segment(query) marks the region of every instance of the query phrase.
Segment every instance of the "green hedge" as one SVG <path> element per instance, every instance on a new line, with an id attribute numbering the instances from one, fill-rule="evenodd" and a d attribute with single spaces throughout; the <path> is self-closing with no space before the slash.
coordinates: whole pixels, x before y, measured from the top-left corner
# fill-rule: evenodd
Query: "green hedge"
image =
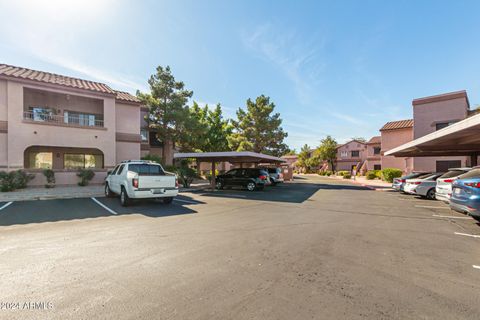
<path id="1" fill-rule="evenodd" d="M 393 182 L 393 179 L 396 178 L 401 177 L 403 174 L 402 170 L 395 168 L 386 168 L 382 170 L 382 179 L 388 182 Z"/>
<path id="2" fill-rule="evenodd" d="M 374 171 L 367 171 L 365 177 L 366 175 L 366 179 L 368 180 L 372 180 L 377 178 L 377 173 Z"/>
<path id="3" fill-rule="evenodd" d="M 343 174 L 343 179 L 351 179 L 352 175 L 349 173 L 345 173 L 347 174 Z"/>
<path id="4" fill-rule="evenodd" d="M 348 174 L 352 174 L 348 171 L 337 171 L 337 175 L 339 176 L 343 176 Z"/>
<path id="5" fill-rule="evenodd" d="M 77 177 L 81 178 L 80 179 L 80 181 L 78 183 L 79 186 L 87 186 L 91 180 L 92 180 L 95 175 L 95 173 L 90 169 L 82 169 L 77 173 Z"/>
<path id="6" fill-rule="evenodd" d="M 33 174 L 29 174 L 22 170 L 17 170 L 15 171 L 6 172 L 4 171 L 0 172 L 0 192 L 7 192 L 12 191 L 16 189 L 22 189 L 27 187 L 28 182 L 36 176 Z"/>

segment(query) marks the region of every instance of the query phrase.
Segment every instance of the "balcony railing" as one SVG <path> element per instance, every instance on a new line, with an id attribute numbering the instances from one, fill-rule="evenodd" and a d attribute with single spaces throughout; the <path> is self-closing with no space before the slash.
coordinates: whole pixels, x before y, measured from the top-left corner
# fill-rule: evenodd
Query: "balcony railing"
<path id="1" fill-rule="evenodd" d="M 23 119 L 28 121 L 37 122 L 50 123 L 60 125 L 64 125 L 76 127 L 104 127 L 104 121 L 95 118 L 95 117 L 72 115 L 55 115 L 47 113 L 38 113 L 27 111 L 23 112 Z"/>

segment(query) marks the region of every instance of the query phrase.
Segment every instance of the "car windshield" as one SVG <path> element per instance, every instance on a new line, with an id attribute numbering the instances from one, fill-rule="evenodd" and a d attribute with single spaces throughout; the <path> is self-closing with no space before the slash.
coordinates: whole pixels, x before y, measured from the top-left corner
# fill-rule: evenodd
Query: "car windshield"
<path id="1" fill-rule="evenodd" d="M 441 179 L 445 178 L 449 178 L 456 177 L 466 172 L 462 170 L 451 170 L 439 177 Z"/>
<path id="2" fill-rule="evenodd" d="M 430 173 L 425 173 L 427 174 L 422 174 L 422 175 L 415 177 L 418 179 L 426 179 L 434 176 L 434 174 Z"/>
<path id="3" fill-rule="evenodd" d="M 136 173 L 139 175 L 165 175 L 165 173 L 162 168 L 161 166 L 152 164 L 130 164 L 128 170 Z"/>
<path id="4" fill-rule="evenodd" d="M 480 168 L 478 169 L 474 169 L 470 171 L 459 176 L 458 177 L 459 179 L 476 178 L 480 177 Z"/>

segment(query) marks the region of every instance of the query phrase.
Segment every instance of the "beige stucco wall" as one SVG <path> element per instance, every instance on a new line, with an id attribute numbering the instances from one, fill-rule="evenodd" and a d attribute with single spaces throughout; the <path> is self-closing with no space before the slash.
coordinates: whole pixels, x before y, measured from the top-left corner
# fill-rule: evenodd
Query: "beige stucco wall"
<path id="1" fill-rule="evenodd" d="M 116 153 L 117 163 L 118 163 L 124 160 L 136 160 L 140 159 L 140 143 L 128 142 L 117 141 Z"/>
<path id="2" fill-rule="evenodd" d="M 2 170 L 6 168 L 7 166 L 8 157 L 7 156 L 8 152 L 7 147 L 7 134 L 5 133 L 0 133 L 0 170 Z"/>
<path id="3" fill-rule="evenodd" d="M 8 165 L 10 169 L 23 168 L 23 163 L 24 151 L 27 147 L 37 145 L 47 146 L 70 147 L 97 148 L 103 152 L 105 167 L 112 167 L 116 164 L 115 141 L 116 124 L 115 117 L 115 101 L 113 97 L 89 95 L 77 93 L 73 93 L 82 96 L 95 98 L 103 100 L 104 128 L 84 128 L 66 127 L 25 122 L 23 120 L 23 110 L 24 104 L 23 89 L 24 85 L 18 82 L 7 81 L 8 129 L 8 137 L 7 141 L 8 153 Z M 37 86 L 29 85 L 29 87 L 46 90 L 43 87 Z M 58 92 L 71 93 L 68 91 L 64 91 L 54 90 Z"/>
<path id="4" fill-rule="evenodd" d="M 391 149 L 413 140 L 413 128 L 405 128 L 403 129 L 393 130 L 381 131 L 381 146 L 382 148 L 381 153 L 383 154 L 387 151 Z M 412 171 L 411 162 L 413 160 L 408 160 L 409 158 L 398 157 L 388 156 L 381 156 L 381 163 L 382 169 L 389 168 L 396 168 L 400 169 L 405 173 Z"/>
<path id="5" fill-rule="evenodd" d="M 0 121 L 7 121 L 7 81 L 3 80 L 0 79 Z"/>
<path id="6" fill-rule="evenodd" d="M 456 99 L 413 105 L 414 125 L 414 138 L 416 139 L 436 131 L 435 123 L 446 122 L 462 120 L 466 118 L 468 114 L 468 101 L 464 98 L 456 98 Z M 414 171 L 436 171 L 436 161 L 460 160 L 463 167 L 467 165 L 468 158 L 463 156 L 458 157 L 416 157 L 413 159 Z"/>
<path id="7" fill-rule="evenodd" d="M 356 166 L 361 162 L 365 161 L 367 157 L 367 145 L 356 141 L 350 141 L 337 149 L 337 155 L 336 170 L 341 171 L 345 170 L 350 171 L 354 165 Z M 351 151 L 359 151 L 359 157 L 351 158 Z M 342 156 L 342 152 L 347 152 L 347 156 Z"/>
<path id="8" fill-rule="evenodd" d="M 55 172 L 55 177 L 56 183 L 54 184 L 58 186 L 65 185 L 69 185 L 76 184 L 80 179 L 76 176 L 76 172 Z M 35 175 L 33 180 L 29 182 L 29 186 L 42 186 L 46 184 L 46 179 L 42 172 L 36 171 L 29 171 Z M 95 176 L 90 182 L 90 184 L 103 184 L 107 173 L 106 171 L 95 171 Z"/>
<path id="9" fill-rule="evenodd" d="M 125 133 L 140 134 L 140 108 L 138 105 L 134 105 L 121 103 L 117 101 L 115 106 L 116 110 L 116 131 L 118 132 Z"/>

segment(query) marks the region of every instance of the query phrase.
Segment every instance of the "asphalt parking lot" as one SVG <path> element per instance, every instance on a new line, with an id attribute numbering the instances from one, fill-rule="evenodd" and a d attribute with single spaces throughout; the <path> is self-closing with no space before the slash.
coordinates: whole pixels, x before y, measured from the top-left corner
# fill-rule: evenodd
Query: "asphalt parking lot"
<path id="1" fill-rule="evenodd" d="M 1 319 L 261 319 L 480 319 L 480 270 L 474 267 L 480 265 L 480 226 L 475 220 L 450 210 L 445 204 L 387 191 L 375 191 L 346 182 L 319 177 L 305 177 L 294 182 L 253 193 L 238 190 L 181 194 L 170 206 L 157 201 L 143 201 L 126 208 L 120 207 L 118 199 L 96 198 L 0 203 L 0 281 L 2 285 L 0 302 L 49 301 L 52 307 L 47 310 L 0 310 Z"/>

